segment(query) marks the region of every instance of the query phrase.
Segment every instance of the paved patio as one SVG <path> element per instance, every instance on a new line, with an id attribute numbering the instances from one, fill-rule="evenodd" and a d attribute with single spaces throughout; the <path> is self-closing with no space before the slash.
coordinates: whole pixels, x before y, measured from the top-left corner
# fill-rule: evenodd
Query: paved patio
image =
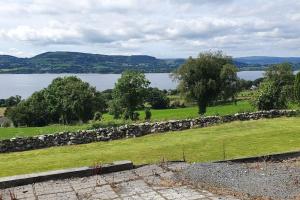
<path id="1" fill-rule="evenodd" d="M 1 190 L 2 199 L 6 200 L 10 200 L 14 198 L 22 200 L 28 199 L 39 200 L 65 200 L 97 199 L 132 200 L 136 199 L 139 200 L 167 200 L 165 199 L 185 200 L 208 199 L 212 200 L 219 199 L 234 200 L 235 198 L 228 196 L 219 196 L 203 190 L 202 189 L 198 189 L 186 184 L 177 182 L 174 178 L 175 174 L 188 165 L 185 163 L 174 163 L 163 166 L 155 165 L 148 165 L 136 169 L 108 174 L 91 176 L 90 177 L 69 179 L 65 180 L 51 181 L 44 182 L 18 187 Z"/>

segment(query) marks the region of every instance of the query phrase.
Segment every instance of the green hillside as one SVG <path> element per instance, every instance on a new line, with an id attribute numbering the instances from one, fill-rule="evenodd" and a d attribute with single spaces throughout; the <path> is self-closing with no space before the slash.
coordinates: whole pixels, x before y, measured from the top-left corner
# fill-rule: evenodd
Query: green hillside
<path id="1" fill-rule="evenodd" d="M 151 56 L 143 55 L 122 56 L 120 55 L 108 55 L 72 52 L 67 52 L 60 51 L 56 52 L 48 52 L 40 54 L 30 58 L 22 58 L 6 55 L 0 55 L 0 73 L 76 73 L 120 73 L 127 69 L 138 70 L 147 73 L 169 73 L 184 63 L 185 59 L 159 59 Z M 300 58 L 296 57 L 287 58 L 273 57 L 244 57 L 242 58 L 234 58 L 234 62 L 241 71 L 246 70 L 264 70 L 269 67 L 270 64 L 274 64 L 282 62 L 291 62 L 295 70 L 300 69 Z"/>

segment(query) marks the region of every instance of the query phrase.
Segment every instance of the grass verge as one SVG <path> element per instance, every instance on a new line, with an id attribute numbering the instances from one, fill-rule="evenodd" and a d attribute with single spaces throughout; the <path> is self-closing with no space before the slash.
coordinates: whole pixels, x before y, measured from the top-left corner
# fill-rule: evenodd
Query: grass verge
<path id="1" fill-rule="evenodd" d="M 84 166 L 92 166 L 95 162 L 100 163 L 108 163 L 117 160 L 132 160 L 135 164 L 150 163 L 156 163 L 162 160 L 175 160 L 182 159 L 183 151 L 188 162 L 196 162 L 218 160 L 224 159 L 224 153 L 226 159 L 243 157 L 300 150 L 300 118 L 278 118 L 276 119 L 268 119 L 253 121 L 236 122 L 210 127 L 199 129 L 192 129 L 184 131 L 161 134 L 149 135 L 144 137 L 107 142 L 103 142 L 72 146 L 56 147 L 45 149 L 14 153 L 0 154 L 0 176 L 6 176 L 75 167 Z"/>

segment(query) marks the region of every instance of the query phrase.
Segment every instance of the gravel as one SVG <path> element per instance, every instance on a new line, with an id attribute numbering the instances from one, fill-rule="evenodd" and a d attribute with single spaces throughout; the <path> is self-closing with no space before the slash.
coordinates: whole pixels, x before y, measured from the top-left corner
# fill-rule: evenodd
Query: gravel
<path id="1" fill-rule="evenodd" d="M 265 162 L 243 163 L 199 163 L 191 165 L 182 171 L 180 179 L 181 178 L 195 185 L 210 186 L 210 187 L 225 188 L 235 192 L 244 194 L 245 197 L 254 198 L 288 199 L 300 199 L 300 157 L 279 162 Z"/>

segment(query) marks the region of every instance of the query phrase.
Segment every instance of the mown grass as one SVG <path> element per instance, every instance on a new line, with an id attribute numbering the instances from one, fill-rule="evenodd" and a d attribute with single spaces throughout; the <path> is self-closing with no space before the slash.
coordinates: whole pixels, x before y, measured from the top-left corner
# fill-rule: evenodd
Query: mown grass
<path id="1" fill-rule="evenodd" d="M 87 128 L 91 126 L 88 124 L 84 124 L 82 125 L 53 125 L 42 127 L 34 127 L 14 128 L 13 127 L 7 128 L 0 128 L 0 140 L 16 137 L 25 137 L 39 135 L 53 133 L 65 131 L 71 131 L 82 130 Z"/>
<path id="2" fill-rule="evenodd" d="M 84 166 L 92 166 L 95 162 L 100 163 L 108 163 L 117 160 L 132 160 L 135 164 L 150 163 L 156 163 L 162 160 L 177 160 L 182 159 L 183 151 L 188 162 L 197 162 L 217 160 L 222 160 L 225 151 L 226 159 L 267 154 L 300 150 L 300 118 L 278 118 L 276 119 L 268 119 L 253 121 L 236 122 L 199 129 L 194 129 L 178 132 L 172 132 L 164 134 L 158 134 L 137 138 L 87 144 L 72 146 L 56 147 L 45 149 L 22 152 L 0 154 L 0 176 L 6 176 L 75 167 Z"/>
<path id="3" fill-rule="evenodd" d="M 80 125 L 68 125 L 70 126 L 62 125 L 53 125 L 42 127 L 34 127 L 12 128 L 0 128 L 0 140 L 5 139 L 16 137 L 32 136 L 36 135 L 47 134 L 64 131 L 73 131 L 86 129 L 91 128 L 91 124 L 84 124 Z M 185 107 L 187 108 L 169 109 L 155 110 L 151 110 L 152 114 L 152 121 L 159 121 L 177 119 L 194 118 L 198 117 L 198 107 Z M 233 104 L 221 105 L 208 107 L 206 115 L 222 115 L 231 114 L 239 112 L 249 111 L 253 110 L 250 104 L 246 101 L 241 101 L 237 103 L 237 105 Z M 112 115 L 104 114 L 102 122 L 99 124 L 102 126 L 106 126 L 119 125 L 127 123 L 132 123 L 131 121 L 115 120 Z M 142 111 L 140 111 L 140 116 L 141 122 L 145 117 L 145 113 Z"/>
<path id="4" fill-rule="evenodd" d="M 155 121 L 159 121 L 175 119 L 195 118 L 199 116 L 198 113 L 198 107 L 194 106 L 192 107 L 181 108 L 175 109 L 153 110 L 151 110 L 152 114 L 152 120 Z M 238 101 L 236 105 L 234 104 L 227 104 L 223 105 L 211 106 L 207 108 L 206 116 L 217 115 L 222 115 L 233 114 L 239 112 L 245 112 L 254 111 L 254 109 L 250 104 L 248 101 Z M 141 118 L 144 118 L 144 114 L 143 111 L 141 114 Z"/>

